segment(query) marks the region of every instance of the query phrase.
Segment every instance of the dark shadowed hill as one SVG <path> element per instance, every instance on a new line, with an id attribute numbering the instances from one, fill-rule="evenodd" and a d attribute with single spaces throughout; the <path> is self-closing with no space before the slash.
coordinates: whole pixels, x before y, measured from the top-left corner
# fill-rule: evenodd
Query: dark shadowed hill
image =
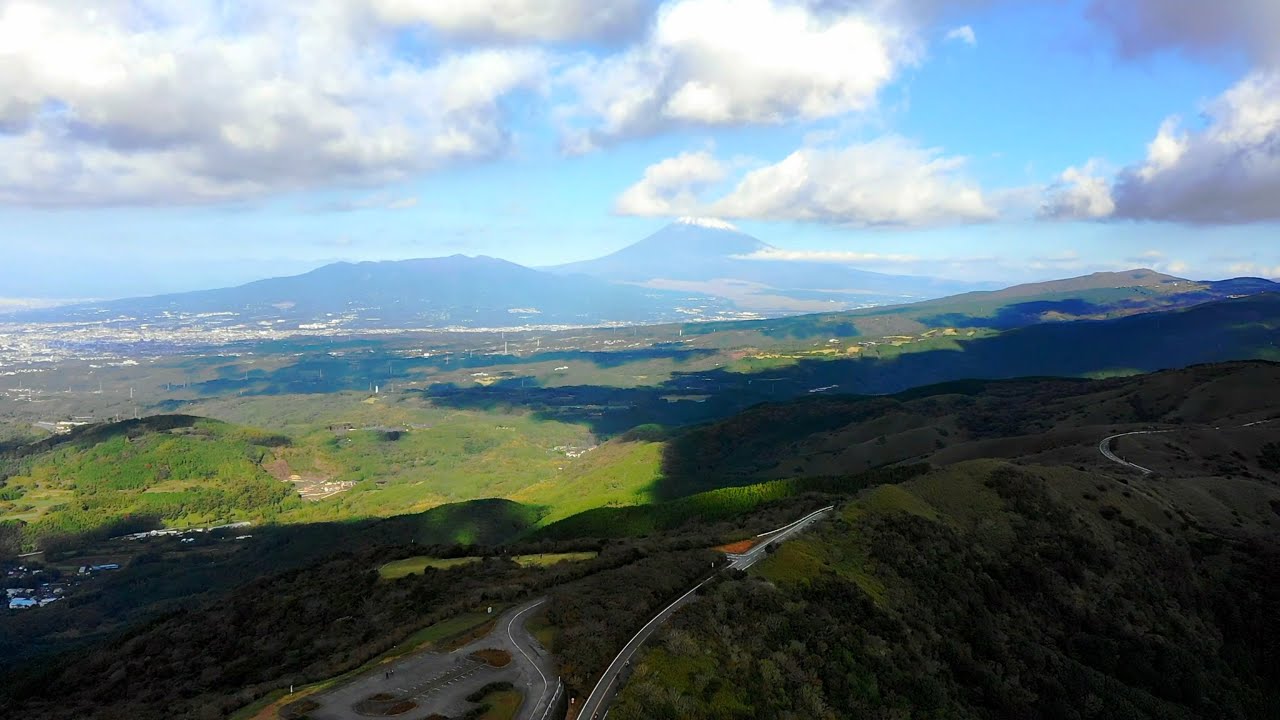
<path id="1" fill-rule="evenodd" d="M 588 386 L 560 387 L 523 387 L 518 379 L 481 387 L 434 386 L 426 392 L 436 404 L 464 407 L 521 406 L 560 420 L 589 423 L 598 433 L 615 434 L 645 423 L 682 425 L 727 417 L 756 403 L 827 393 L 870 395 L 896 393 L 920 386 L 975 378 L 992 379 L 1043 376 L 1073 377 L 1126 375 L 1234 360 L 1280 360 L 1280 294 L 1266 294 L 1198 305 L 1187 309 L 1143 314 L 1109 320 L 1047 323 L 986 336 L 948 338 L 914 345 L 877 344 L 856 357 L 836 359 L 808 359 L 751 373 L 724 368 L 676 374 L 658 386 L 623 388 Z"/>
<path id="2" fill-rule="evenodd" d="M 1112 469 L 1095 447 L 1103 437 L 1133 429 L 1157 427 L 1178 430 L 1176 434 L 1124 440 L 1124 447 L 1140 453 L 1167 476 L 1194 477 L 1224 473 L 1280 489 L 1280 464 L 1268 464 L 1263 448 L 1269 440 L 1280 440 L 1280 422 L 1236 427 L 1280 416 L 1280 363 L 1244 362 L 1200 366 L 1139 376 L 1101 380 L 1045 378 L 959 381 L 878 397 L 810 397 L 786 403 L 765 404 L 680 435 L 667 444 L 658 496 L 677 497 L 708 489 L 788 477 L 843 476 L 894 463 L 922 461 L 943 465 L 977 458 L 1013 458 Z M 1158 458 L 1172 439 L 1183 451 Z M 1265 501 L 1256 510 L 1267 513 Z"/>
<path id="3" fill-rule="evenodd" d="M 1055 281 L 1018 285 L 995 291 L 978 291 L 902 305 L 756 321 L 703 324 L 689 328 L 686 333 L 732 332 L 761 334 L 774 339 L 819 337 L 876 336 L 920 333 L 943 328 L 986 328 L 1004 330 L 1038 324 L 1080 320 L 1101 320 L 1194 306 L 1198 304 L 1280 291 L 1280 284 L 1260 278 L 1240 278 L 1218 281 L 1193 281 L 1140 269 L 1123 272 L 1100 273 Z"/>

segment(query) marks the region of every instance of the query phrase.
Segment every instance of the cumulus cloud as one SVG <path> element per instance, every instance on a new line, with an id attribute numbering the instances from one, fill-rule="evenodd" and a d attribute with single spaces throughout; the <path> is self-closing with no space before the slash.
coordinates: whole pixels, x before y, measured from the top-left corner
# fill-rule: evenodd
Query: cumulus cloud
<path id="1" fill-rule="evenodd" d="M 965 25 L 954 28 L 947 32 L 945 39 L 949 41 L 958 41 L 973 47 L 977 44 L 976 34 L 971 26 Z"/>
<path id="2" fill-rule="evenodd" d="M 1176 118 L 1165 121 L 1149 146 L 1145 163 L 1122 171 L 1114 183 L 1115 217 L 1204 224 L 1225 224 L 1280 220 L 1280 98 L 1280 71 L 1257 71 L 1208 104 L 1204 129 L 1182 130 Z"/>
<path id="3" fill-rule="evenodd" d="M 215 201 L 332 184 L 384 183 L 448 163 L 492 157 L 505 151 L 510 141 L 502 107 L 506 96 L 543 83 L 546 59 L 536 50 L 489 49 L 457 52 L 424 65 L 396 55 L 383 26 L 362 7 L 336 0 L 304 5 L 288 3 L 234 6 L 212 1 L 186 3 L 89 1 L 60 3 L 0 1 L 0 202 L 34 205 L 187 202 Z"/>
<path id="4" fill-rule="evenodd" d="M 747 173 L 730 193 L 713 204 L 714 214 L 730 217 L 776 220 L 793 220 L 854 225 L 920 226 L 989 220 L 995 216 L 978 185 L 963 176 L 963 157 L 945 156 L 938 149 L 924 148 L 898 136 L 886 136 L 871 142 L 831 148 L 803 148 L 779 162 Z"/>
<path id="5" fill-rule="evenodd" d="M 1203 56 L 1216 56 L 1244 51 L 1254 63 L 1275 66 L 1280 63 L 1280 44 L 1275 41 L 1280 35 L 1280 4 L 1273 0 L 1218 0 L 1209 4 L 1202 0 L 1093 0 L 1088 9 L 1090 19 L 1113 36 L 1118 50 L 1123 56 L 1135 57 L 1172 49 Z"/>
<path id="6" fill-rule="evenodd" d="M 374 0 L 373 7 L 383 20 L 400 24 L 426 24 L 441 32 L 477 40 L 516 40 L 562 42 L 598 39 L 611 40 L 629 36 L 642 30 L 650 5 L 644 0 Z"/>
<path id="7" fill-rule="evenodd" d="M 640 181 L 628 188 L 620 195 L 615 204 L 615 212 L 625 215 L 656 216 L 669 216 L 694 214 L 698 206 L 698 192 L 707 186 L 723 179 L 728 171 L 709 151 L 683 153 L 677 156 L 665 159 L 648 167 Z"/>
<path id="8" fill-rule="evenodd" d="M 1092 219 L 1108 217 L 1115 211 L 1109 180 L 1099 175 L 1099 161 L 1091 160 L 1082 167 L 1071 167 L 1062 173 L 1056 183 L 1049 188 L 1045 202 L 1040 211 L 1040 217 L 1054 219 Z"/>
<path id="9" fill-rule="evenodd" d="M 692 158 L 686 155 L 660 162 L 646 170 L 645 179 L 626 191 L 647 199 L 635 188 L 654 186 L 650 174 L 666 179 L 664 197 L 679 197 L 679 205 L 630 201 L 625 206 L 629 214 L 672 215 L 675 208 L 682 212 L 746 219 L 807 221 L 846 225 L 920 226 L 989 220 L 996 216 L 979 187 L 962 174 L 965 158 L 943 155 L 940 150 L 921 147 L 899 136 L 888 136 L 866 143 L 837 147 L 810 147 L 797 150 L 779 162 L 758 167 L 744 174 L 730 191 L 715 200 L 700 195 L 698 183 L 684 180 L 691 176 L 705 184 L 723 178 L 708 171 L 700 175 L 674 171 L 685 167 Z M 710 168 L 714 160 L 708 155 L 699 158 L 699 167 Z"/>
<path id="10" fill-rule="evenodd" d="M 1171 50 L 1199 56 L 1240 57 L 1250 60 L 1256 68 L 1204 109 L 1202 126 L 1188 130 L 1176 116 L 1166 119 L 1147 148 L 1146 161 L 1121 171 L 1110 184 L 1109 194 L 1115 206 L 1110 217 L 1203 224 L 1232 224 L 1280 220 L 1280 138 L 1280 20 L 1280 4 L 1274 0 L 1225 0 L 1208 5 L 1200 0 L 1091 0 L 1088 17 L 1114 37 L 1119 53 L 1130 58 Z M 1094 190 L 1101 194 L 1101 184 L 1095 180 Z"/>
<path id="11" fill-rule="evenodd" d="M 915 41 L 901 26 L 864 8 L 836 7 L 822 9 L 801 0 L 671 0 L 660 9 L 645 41 L 616 56 L 589 61 L 566 73 L 565 79 L 579 94 L 565 147 L 581 152 L 618 139 L 654 133 L 674 125 L 704 125 L 769 124 L 829 117 L 874 107 L 878 91 L 894 78 L 901 66 L 915 62 L 919 54 Z"/>

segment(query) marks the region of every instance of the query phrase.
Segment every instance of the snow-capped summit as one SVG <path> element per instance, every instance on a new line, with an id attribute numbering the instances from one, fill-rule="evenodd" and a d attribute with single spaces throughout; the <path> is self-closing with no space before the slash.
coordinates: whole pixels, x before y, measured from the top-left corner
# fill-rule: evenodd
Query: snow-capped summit
<path id="1" fill-rule="evenodd" d="M 698 227 L 737 232 L 738 228 L 732 224 L 723 220 L 716 218 L 687 216 L 676 219 L 677 224 L 689 225 Z"/>

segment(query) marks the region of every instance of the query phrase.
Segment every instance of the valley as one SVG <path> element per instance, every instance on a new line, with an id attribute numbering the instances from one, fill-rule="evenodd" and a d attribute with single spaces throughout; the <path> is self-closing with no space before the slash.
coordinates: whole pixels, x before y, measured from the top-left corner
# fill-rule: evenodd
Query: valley
<path id="1" fill-rule="evenodd" d="M 1024 566 L 990 565 L 1015 542 L 1027 548 L 1020 563 L 1048 562 L 1033 582 L 1097 594 L 1096 579 L 1150 562 L 1214 563 L 1195 577 L 1199 603 L 1221 604 L 1220 583 L 1252 582 L 1275 542 L 1280 493 L 1277 299 L 1262 280 L 1201 284 L 1139 270 L 883 308 L 739 322 L 524 331 L 314 335 L 161 352 L 27 362 L 5 392 L 0 548 L 58 574 L 100 562 L 120 566 L 55 603 L 1 617 L 5 701 L 37 718 L 107 704 L 128 718 L 213 711 L 261 718 L 289 716 L 288 685 L 340 699 L 328 704 L 428 702 L 433 687 L 413 663 L 426 639 L 488 607 L 538 607 L 522 617 L 563 685 L 563 697 L 624 719 L 656 707 L 673 716 L 739 717 L 820 709 L 849 688 L 786 652 L 771 656 L 819 690 L 760 697 L 733 679 L 748 676 L 778 688 L 777 665 L 711 661 L 694 646 L 729 657 L 767 656 L 740 637 L 702 638 L 709 622 L 749 628 L 767 607 L 807 643 L 825 635 L 779 608 L 808 603 L 822 618 L 853 597 L 858 619 L 859 655 L 852 656 L 863 702 L 1018 712 L 1018 696 L 1051 697 L 1047 687 L 1006 688 L 998 700 L 969 696 L 974 671 L 931 644 L 907 643 L 911 658 L 886 660 L 871 649 L 904 632 L 940 633 L 957 610 L 926 591 L 915 573 L 985 572 L 1007 593 Z M 1185 712 L 1213 716 L 1202 700 L 1178 696 L 1055 639 L 1051 652 L 1092 669 L 1058 681 L 1154 717 Z M 1214 707 L 1248 716 L 1267 693 L 1245 665 L 1231 665 L 1244 683 L 1213 696 Z M 140 695 L 129 687 L 157 687 L 168 668 L 204 668 L 188 696 Z M 1187 609 L 1184 626 L 1219 629 L 1235 656 L 1257 652 L 1224 617 Z M 925 659 L 955 674 L 926 689 L 885 664 Z M 1038 600 L 1028 606 L 1040 619 L 996 620 L 1029 637 L 1031 622 L 1051 625 L 1067 610 Z M 1020 647 L 947 649 L 986 662 L 1031 662 Z M 374 692 L 400 657 L 416 680 Z M 810 518 L 787 542 L 750 542 L 799 518 Z M 264 637 L 278 655 L 242 661 L 245 642 Z M 1097 642 L 1128 642 L 1133 630 L 1107 620 Z M 1136 532 L 1158 534 L 1158 555 L 1135 555 Z M 1112 587 L 1143 609 L 1169 600 Z M 920 549 L 923 567 L 889 551 L 903 541 Z M 538 709 L 545 692 L 528 686 L 520 712 Z M 70 670 L 56 664 L 66 652 L 90 653 Z M 903 625 L 903 608 L 921 608 L 921 626 Z M 1063 543 L 1085 549 L 1063 560 L 1048 550 Z M 165 645 L 170 664 L 138 660 Z M 1222 668 L 1186 671 L 1212 684 Z M 620 592 L 646 587 L 643 603 Z M 1178 642 L 1206 643 L 1198 629 Z"/>
<path id="2" fill-rule="evenodd" d="M 0 1 L 0 720 L 1278 720 L 1280 706 L 1280 0 L 1088 0 L 1020 3 L 901 0 L 183 0 Z"/>

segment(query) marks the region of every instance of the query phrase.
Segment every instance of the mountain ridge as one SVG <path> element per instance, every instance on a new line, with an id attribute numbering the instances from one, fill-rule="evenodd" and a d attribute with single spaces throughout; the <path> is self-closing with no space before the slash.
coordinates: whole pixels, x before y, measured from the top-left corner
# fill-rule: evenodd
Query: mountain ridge
<path id="1" fill-rule="evenodd" d="M 773 314 L 822 309 L 847 309 L 854 306 L 931 298 L 980 289 L 987 285 L 919 276 L 888 274 L 851 267 L 843 264 L 800 260 L 780 260 L 758 255 L 779 249 L 720 220 L 684 217 L 631 244 L 602 257 L 549 267 L 549 271 L 564 274 L 583 274 L 609 280 L 661 288 L 677 288 L 726 297 L 744 308 Z"/>
<path id="2" fill-rule="evenodd" d="M 156 323 L 171 321 L 175 315 L 233 313 L 240 322 L 335 324 L 335 317 L 352 329 L 432 327 L 498 327 L 531 325 L 586 325 L 616 322 L 658 322 L 686 319 L 700 311 L 719 313 L 729 310 L 728 303 L 691 293 L 622 285 L 584 276 L 564 278 L 498 258 L 457 254 L 450 256 L 387 261 L 335 262 L 298 275 L 262 279 L 231 287 L 73 305 L 12 315 L 15 321 L 50 322 L 97 319 L 111 313 L 135 315 Z"/>

